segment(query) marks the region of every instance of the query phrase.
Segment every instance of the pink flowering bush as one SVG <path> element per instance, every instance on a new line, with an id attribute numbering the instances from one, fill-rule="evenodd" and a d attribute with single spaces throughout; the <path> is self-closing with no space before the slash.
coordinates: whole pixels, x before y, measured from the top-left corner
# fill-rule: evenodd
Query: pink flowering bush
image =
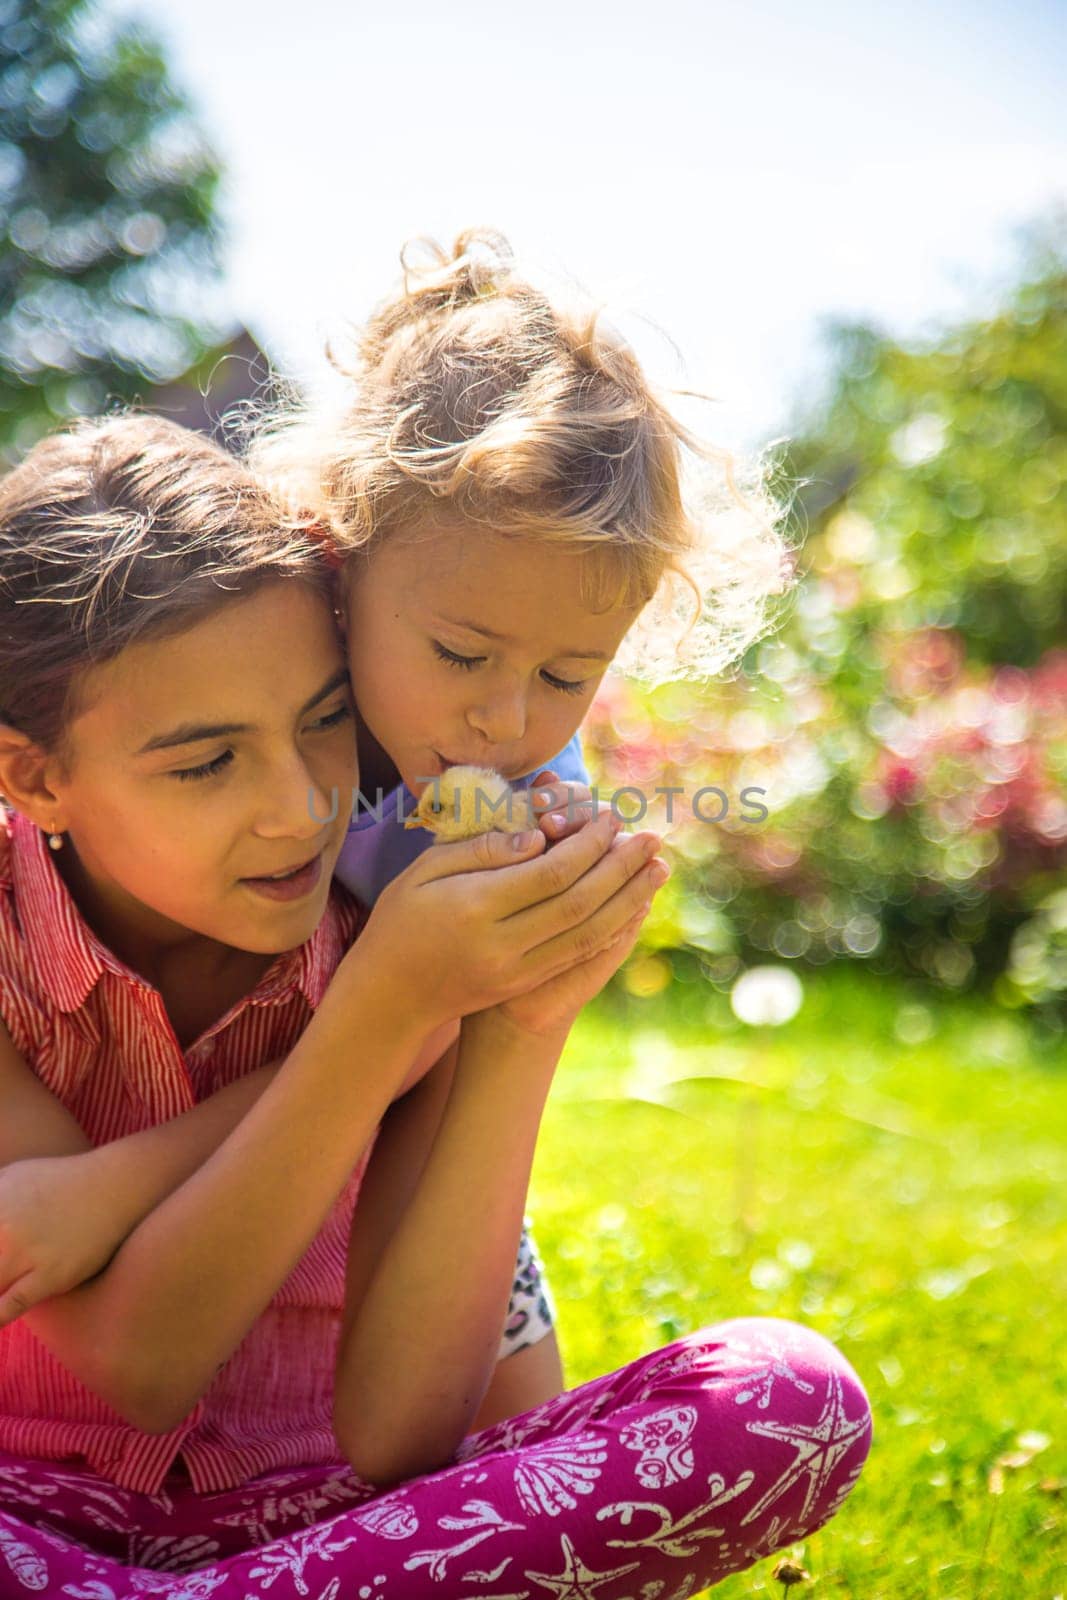
<path id="1" fill-rule="evenodd" d="M 1011 978 L 1012 935 L 1036 912 L 1067 868 L 1067 651 L 1051 651 L 1032 670 L 968 666 L 953 636 L 934 641 L 925 633 L 880 638 L 885 690 L 849 719 L 832 690 L 779 639 L 760 646 L 754 674 L 702 690 L 675 684 L 648 692 L 616 679 L 600 693 L 586 727 L 586 751 L 601 793 L 620 793 L 619 807 L 664 830 L 676 876 L 645 934 L 649 948 L 698 951 L 707 975 L 726 983 L 745 961 L 767 953 L 819 963 L 837 957 L 870 959 L 883 970 L 914 970 L 955 988 L 982 978 L 996 980 L 1005 1001 L 1041 998 Z"/>
<path id="2" fill-rule="evenodd" d="M 1005 1005 L 1067 1004 L 1067 321 L 1067 249 L 1055 233 L 1034 245 L 1034 268 L 997 317 L 949 331 L 931 345 L 906 349 L 865 327 L 839 330 L 837 377 L 821 414 L 800 426 L 791 457 L 808 534 L 791 606 L 776 635 L 751 648 L 733 680 L 642 689 L 619 679 L 605 685 L 588 724 L 586 749 L 604 790 L 633 785 L 649 795 L 648 822 L 663 827 L 676 865 L 625 981 L 642 993 L 695 971 L 725 985 L 743 964 L 771 955 L 815 964 L 844 957 L 951 986 L 988 985 Z"/>

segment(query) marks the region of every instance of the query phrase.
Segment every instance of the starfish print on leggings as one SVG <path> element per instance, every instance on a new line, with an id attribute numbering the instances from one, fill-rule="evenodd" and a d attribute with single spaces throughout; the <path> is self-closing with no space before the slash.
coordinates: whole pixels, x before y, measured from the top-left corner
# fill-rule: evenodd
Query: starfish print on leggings
<path id="1" fill-rule="evenodd" d="M 845 1416 L 841 1380 L 837 1373 L 830 1373 L 827 1393 L 820 1416 L 815 1423 L 750 1421 L 746 1431 L 794 1445 L 797 1453 L 793 1461 L 742 1520 L 742 1524 L 750 1523 L 806 1475 L 808 1481 L 803 1504 L 798 1514 L 798 1521 L 805 1522 L 814 1503 L 821 1494 L 841 1458 L 848 1453 L 856 1439 L 867 1433 L 870 1425 L 868 1414 L 852 1421 Z"/>
<path id="2" fill-rule="evenodd" d="M 564 1559 L 564 1571 L 556 1576 L 526 1570 L 525 1577 L 548 1589 L 560 1600 L 598 1600 L 597 1592 L 606 1584 L 622 1577 L 635 1570 L 640 1563 L 632 1562 L 610 1571 L 595 1572 L 585 1565 L 568 1536 L 561 1534 L 561 1553 Z"/>

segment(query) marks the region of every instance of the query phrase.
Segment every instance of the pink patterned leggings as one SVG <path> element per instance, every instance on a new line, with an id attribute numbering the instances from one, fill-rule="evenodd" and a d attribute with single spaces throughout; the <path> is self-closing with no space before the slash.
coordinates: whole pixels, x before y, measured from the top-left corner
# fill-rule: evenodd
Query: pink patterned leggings
<path id="1" fill-rule="evenodd" d="M 682 1600 L 816 1529 L 836 1512 L 855 1483 L 869 1449 L 871 1421 L 865 1390 L 847 1361 L 821 1335 L 785 1320 L 746 1318 L 704 1329 L 519 1416 L 467 1437 L 450 1467 L 376 1495 L 341 1460 L 268 1474 L 234 1489 L 204 1495 L 173 1471 L 157 1496 L 130 1492 L 96 1475 L 55 1463 L 0 1454 L 0 1597 L 24 1600 L 31 1593 L 95 1600 L 144 1595 L 225 1600 L 624 1600 Z"/>

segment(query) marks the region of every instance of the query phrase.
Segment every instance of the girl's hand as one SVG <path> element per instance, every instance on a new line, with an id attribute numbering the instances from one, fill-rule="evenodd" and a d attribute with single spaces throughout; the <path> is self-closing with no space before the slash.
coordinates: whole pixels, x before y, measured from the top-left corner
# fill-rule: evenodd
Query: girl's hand
<path id="1" fill-rule="evenodd" d="M 103 1270 L 122 1241 L 113 1211 L 86 1161 L 86 1154 L 19 1160 L 0 1170 L 0 1329 L 40 1302 L 68 1291 Z"/>
<path id="2" fill-rule="evenodd" d="M 514 998 L 600 953 L 652 896 L 649 864 L 661 842 L 649 832 L 618 838 L 621 822 L 607 811 L 547 853 L 543 835 L 537 830 L 522 838 L 493 833 L 427 850 L 382 891 L 363 933 L 340 966 L 338 977 L 343 985 L 345 969 L 366 972 L 368 963 L 376 963 L 382 980 L 405 1011 L 427 1029 Z"/>
<path id="3" fill-rule="evenodd" d="M 549 842 L 557 842 L 574 834 L 592 818 L 594 813 L 591 789 L 584 783 L 560 780 L 557 774 L 550 769 L 542 769 L 535 778 L 529 790 L 538 826 Z"/>
<path id="4" fill-rule="evenodd" d="M 655 865 L 661 869 L 648 899 L 632 917 L 621 925 L 604 949 L 561 975 L 527 992 L 492 1009 L 494 1015 L 499 1015 L 524 1033 L 536 1035 L 566 1034 L 581 1010 L 608 982 L 631 952 L 650 907 L 652 897 L 670 875 L 666 863 L 657 858 Z"/>

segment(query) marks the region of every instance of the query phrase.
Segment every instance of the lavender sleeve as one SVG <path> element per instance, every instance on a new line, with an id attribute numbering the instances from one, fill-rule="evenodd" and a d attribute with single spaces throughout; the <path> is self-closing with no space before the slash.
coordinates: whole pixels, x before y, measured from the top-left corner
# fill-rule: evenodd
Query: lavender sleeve
<path id="1" fill-rule="evenodd" d="M 402 819 L 415 808 L 415 796 L 403 784 L 384 796 L 367 796 L 374 809 L 352 821 L 335 868 L 335 877 L 369 910 L 385 886 L 432 844 L 432 836 L 423 829 L 405 830 Z M 513 781 L 513 789 L 529 789 L 537 772 L 549 767 L 564 782 L 590 783 L 577 733 L 564 750 L 529 774 Z"/>

